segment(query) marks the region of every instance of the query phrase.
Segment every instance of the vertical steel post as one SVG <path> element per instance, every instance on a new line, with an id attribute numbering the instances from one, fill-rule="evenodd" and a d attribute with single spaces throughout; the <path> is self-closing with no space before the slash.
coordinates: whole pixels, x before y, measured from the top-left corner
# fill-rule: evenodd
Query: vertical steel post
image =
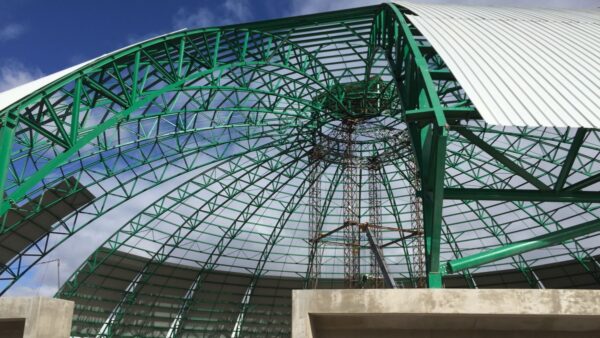
<path id="1" fill-rule="evenodd" d="M 429 125 L 421 130 L 423 154 L 423 166 L 421 170 L 422 180 L 422 185 L 421 192 L 423 203 L 423 213 L 425 244 L 427 278 L 429 288 L 442 288 L 442 276 L 440 270 L 440 251 L 442 220 L 443 196 L 443 181 L 445 169 L 445 158 L 447 135 L 446 128 Z"/>
<path id="2" fill-rule="evenodd" d="M 426 263 L 428 287 L 433 288 L 442 287 L 439 259 L 442 223 L 442 215 L 446 145 L 448 132 L 446 119 L 435 84 L 430 72 L 428 60 L 423 56 L 416 38 L 420 33 L 409 24 L 404 16 L 394 4 L 390 4 L 387 8 L 393 19 L 387 25 L 389 41 L 387 46 L 389 53 L 388 60 L 394 69 L 394 76 L 399 89 L 399 95 L 403 104 L 402 108 L 404 112 L 415 109 L 432 109 L 433 117 L 427 125 L 423 126 L 418 123 L 408 123 L 409 130 L 422 185 L 419 192 L 423 202 L 423 215 Z"/>
<path id="3" fill-rule="evenodd" d="M 10 165 L 10 158 L 12 150 L 12 146 L 14 138 L 15 128 L 17 124 L 18 116 L 14 111 L 7 113 L 1 121 L 0 119 L 0 195 L 3 203 L 8 202 L 4 200 L 4 198 L 7 178 Z"/>

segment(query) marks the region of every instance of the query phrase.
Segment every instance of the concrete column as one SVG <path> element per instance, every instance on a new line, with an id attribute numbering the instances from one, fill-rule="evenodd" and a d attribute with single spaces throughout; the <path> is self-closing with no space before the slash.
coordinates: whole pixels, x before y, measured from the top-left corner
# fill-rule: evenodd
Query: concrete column
<path id="1" fill-rule="evenodd" d="M 74 302 L 58 299 L 35 297 L 2 297 L 0 300 L 0 337 L 7 338 L 19 337 L 28 338 L 65 338 L 70 336 L 72 318 L 74 307 Z"/>

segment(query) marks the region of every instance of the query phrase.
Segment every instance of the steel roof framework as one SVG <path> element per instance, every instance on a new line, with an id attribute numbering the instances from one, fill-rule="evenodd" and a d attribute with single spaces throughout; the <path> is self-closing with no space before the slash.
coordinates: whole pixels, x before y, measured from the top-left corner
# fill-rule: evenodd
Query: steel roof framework
<path id="1" fill-rule="evenodd" d="M 444 60 L 408 18 L 415 13 L 400 5 L 384 5 L 266 22 L 177 32 L 102 57 L 14 102 L 1 111 L 0 185 L 2 225 L 0 233 L 7 235 L 51 205 L 40 205 L 12 224 L 5 215 L 29 202 L 41 201 L 40 195 L 72 176 L 82 185 L 72 186 L 62 199 L 86 189 L 94 192 L 95 202 L 66 217 L 0 269 L 3 293 L 55 247 L 118 206 L 179 174 L 195 170 L 197 174 L 147 207 L 130 220 L 88 258 L 57 294 L 61 297 L 111 304 L 108 309 L 79 306 L 74 325 L 74 335 L 121 335 L 174 336 L 215 333 L 242 335 L 289 334 L 289 326 L 281 318 L 267 326 L 255 326 L 249 313 L 261 282 L 274 277 L 307 279 L 309 200 L 312 135 L 336 123 L 337 115 L 323 112 L 333 102 L 339 111 L 350 111 L 343 84 L 366 82 L 374 76 L 382 78 L 395 95 L 393 108 L 372 118 L 378 129 L 408 129 L 420 180 L 417 194 L 422 200 L 428 287 L 443 287 L 443 275 L 459 272 L 473 288 L 473 272 L 515 268 L 532 287 L 543 287 L 531 267 L 547 262 L 572 258 L 600 284 L 599 264 L 596 259 L 600 170 L 598 164 L 600 139 L 597 129 L 497 126 L 486 124 Z M 240 298 L 229 304 L 236 316 L 236 328 L 216 325 L 212 330 L 192 314 L 199 305 L 198 295 L 208 290 L 213 272 L 249 275 Z M 397 156 L 381 166 L 383 223 L 411 231 L 410 198 L 412 189 L 406 156 Z M 383 253 L 391 273 L 407 287 L 417 286 L 411 253 L 416 241 L 400 232 L 385 232 Z M 333 162 L 322 165 L 323 228 L 329 230 L 340 225 L 343 166 Z M 163 276 L 161 268 L 173 265 L 190 268 L 189 283 L 167 297 L 168 283 L 156 286 L 157 275 L 175 281 L 176 275 Z M 343 248 L 324 250 L 321 272 L 331 287 L 344 272 L 339 269 Z M 124 288 L 104 284 L 96 279 L 109 279 L 114 262 L 124 262 L 123 253 L 144 259 L 122 278 Z M 390 139 L 366 140 L 357 153 L 385 153 L 395 147 Z M 149 318 L 143 324 L 129 317 L 140 312 Z M 227 302 L 226 298 L 212 304 L 214 311 Z M 158 324 L 163 313 L 169 313 L 163 324 Z M 367 185 L 367 171 L 359 173 Z"/>

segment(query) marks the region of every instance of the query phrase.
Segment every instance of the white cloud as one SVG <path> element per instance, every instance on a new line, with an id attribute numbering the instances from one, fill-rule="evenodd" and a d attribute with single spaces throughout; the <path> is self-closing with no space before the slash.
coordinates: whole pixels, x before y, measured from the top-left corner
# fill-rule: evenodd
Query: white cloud
<path id="1" fill-rule="evenodd" d="M 36 79 L 44 75 L 40 69 L 36 67 L 34 68 L 29 68 L 19 61 L 10 59 L 8 60 L 0 61 L 0 92 L 2 92 L 12 88 Z"/>
<path id="2" fill-rule="evenodd" d="M 381 3 L 386 1 L 376 0 L 351 0 L 337 1 L 333 0 L 329 1 L 317 0 L 293 0 L 291 5 L 292 15 L 298 15 L 311 14 L 329 11 L 346 8 L 353 8 L 367 6 Z"/>
<path id="3" fill-rule="evenodd" d="M 252 12 L 248 0 L 225 0 L 224 7 L 229 14 L 238 22 L 242 21 L 246 21 L 252 18 Z"/>
<path id="4" fill-rule="evenodd" d="M 217 20 L 217 16 L 209 9 L 205 7 L 201 7 L 192 12 L 189 11 L 181 7 L 176 13 L 173 21 L 175 28 L 184 28 L 207 27 L 216 25 Z"/>
<path id="5" fill-rule="evenodd" d="M 196 28 L 220 26 L 230 24 L 245 22 L 252 20 L 253 14 L 249 0 L 226 0 L 219 5 L 199 7 L 195 9 L 190 9 L 183 7 L 179 8 L 173 16 L 172 21 L 173 30 L 177 30 L 185 28 L 192 29 Z M 148 39 L 154 38 L 167 32 L 151 32 L 149 33 L 130 35 L 126 37 L 126 44 L 129 45 L 135 44 Z"/>
<path id="6" fill-rule="evenodd" d="M 2 27 L 0 27 L 0 41 L 6 41 L 14 39 L 19 37 L 25 30 L 25 26 L 18 24 L 14 23 L 10 23 Z"/>
<path id="7" fill-rule="evenodd" d="M 213 7 L 200 7 L 194 10 L 189 10 L 186 8 L 180 8 L 173 17 L 173 24 L 176 29 L 187 28 L 195 28 L 217 26 L 242 22 L 252 19 L 253 15 L 250 4 L 248 0 L 227 0 L 220 5 Z"/>

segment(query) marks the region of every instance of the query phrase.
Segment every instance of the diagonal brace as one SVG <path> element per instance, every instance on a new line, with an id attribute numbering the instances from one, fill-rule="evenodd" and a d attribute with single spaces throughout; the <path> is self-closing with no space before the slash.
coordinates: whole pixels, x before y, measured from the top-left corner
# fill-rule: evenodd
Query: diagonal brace
<path id="1" fill-rule="evenodd" d="M 487 143 L 476 135 L 471 131 L 465 128 L 457 128 L 456 131 L 469 141 L 487 153 L 493 158 L 537 188 L 541 190 L 550 190 L 550 188 L 536 177 L 511 160 L 491 145 Z"/>
<path id="2" fill-rule="evenodd" d="M 369 224 L 360 224 L 362 230 L 366 233 L 369 244 L 372 251 L 381 271 L 384 278 L 385 286 L 389 288 L 397 288 L 397 286 L 393 278 L 392 278 L 386 263 L 385 262 L 381 248 L 377 245 L 369 228 Z"/>
<path id="3" fill-rule="evenodd" d="M 599 231 L 600 231 L 600 220 L 595 220 L 539 236 L 530 239 L 509 244 L 493 249 L 472 255 L 460 258 L 447 262 L 445 270 L 449 273 L 454 273 L 463 270 L 480 266 L 489 263 L 537 249 L 548 247 L 554 245 Z"/>
<path id="4" fill-rule="evenodd" d="M 554 191 L 561 191 L 571 170 L 580 148 L 584 142 L 585 137 L 587 134 L 587 129 L 579 128 L 576 133 L 574 137 L 570 148 L 554 187 Z"/>
<path id="5" fill-rule="evenodd" d="M 522 189 L 488 189 L 466 188 L 446 188 L 444 192 L 444 198 L 451 200 L 464 200 L 468 201 L 473 200 L 508 201 L 550 202 L 577 203 L 600 203 L 600 193 L 588 191 L 563 191 L 559 192 Z"/>

